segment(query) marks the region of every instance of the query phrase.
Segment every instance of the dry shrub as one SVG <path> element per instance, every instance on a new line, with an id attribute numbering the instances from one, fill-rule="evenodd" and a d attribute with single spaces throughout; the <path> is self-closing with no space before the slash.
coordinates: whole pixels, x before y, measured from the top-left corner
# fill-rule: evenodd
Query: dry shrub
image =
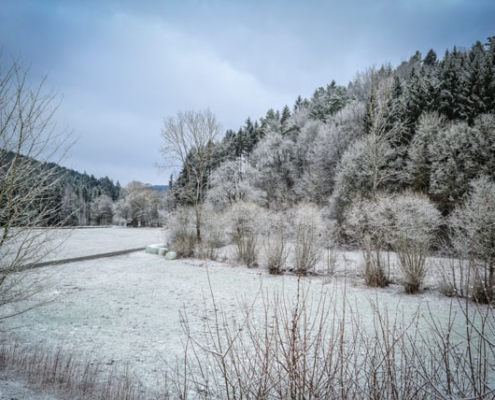
<path id="1" fill-rule="evenodd" d="M 472 295 L 476 301 L 484 303 L 491 303 L 494 299 L 495 275 L 495 184 L 489 177 L 483 176 L 471 183 L 471 192 L 464 203 L 459 206 L 453 211 L 448 220 L 453 251 L 457 255 L 463 260 L 467 260 L 470 266 L 471 279 L 474 285 Z"/>
<path id="2" fill-rule="evenodd" d="M 294 255 L 293 259 L 295 270 L 298 275 L 305 275 L 313 272 L 316 265 L 320 260 L 322 251 L 321 246 L 322 230 L 323 224 L 320 211 L 316 206 L 309 204 L 300 204 L 294 211 L 294 224 L 295 234 Z"/>
<path id="3" fill-rule="evenodd" d="M 225 230 L 225 223 L 226 225 L 225 214 L 221 211 L 215 211 L 212 206 L 206 205 L 203 211 L 202 238 L 202 242 L 198 247 L 198 255 L 202 258 L 206 258 L 212 260 L 218 260 L 219 250 L 227 244 L 228 240 Z"/>
<path id="4" fill-rule="evenodd" d="M 440 276 L 440 291 L 448 297 L 460 297 L 460 298 L 468 296 L 470 291 L 468 284 L 469 281 L 468 274 L 470 267 L 466 261 L 461 258 L 456 258 L 455 253 L 450 243 L 446 242 L 441 245 L 441 251 L 449 256 L 436 262 L 436 266 Z"/>
<path id="5" fill-rule="evenodd" d="M 367 314 L 360 317 L 359 311 L 364 304 L 354 308 L 346 298 L 345 287 L 341 298 L 335 289 L 322 291 L 316 299 L 300 279 L 296 293 L 279 292 L 261 297 L 261 311 L 257 303 L 239 305 L 244 311 L 244 319 L 223 312 L 217 304 L 211 287 L 211 306 L 205 306 L 204 328 L 194 335 L 186 312 L 181 318 L 184 335 L 184 359 L 176 364 L 175 372 L 169 375 L 174 383 L 168 395 L 173 398 L 232 398 L 343 399 L 366 398 L 379 400 L 398 399 L 410 399 L 493 398 L 495 387 L 492 380 L 495 375 L 495 349 L 490 343 L 495 334 L 495 314 L 487 307 L 458 303 L 454 298 L 447 316 L 439 316 L 422 305 L 406 315 L 401 305 L 391 310 L 376 300 L 369 300 Z"/>
<path id="6" fill-rule="evenodd" d="M 283 233 L 274 233 L 274 234 L 266 238 L 266 261 L 265 266 L 268 270 L 270 274 L 275 275 L 279 275 L 283 273 L 285 268 L 286 263 L 288 256 L 286 235 L 285 237 Z"/>
<path id="7" fill-rule="evenodd" d="M 194 225 L 195 221 L 194 213 L 194 209 L 186 207 L 182 208 L 179 208 L 171 217 L 169 221 L 170 231 L 170 235 L 168 247 L 171 250 L 176 252 L 179 257 L 192 257 L 196 254 L 197 242 L 197 237 Z"/>
<path id="8" fill-rule="evenodd" d="M 239 202 L 232 205 L 226 214 L 226 219 L 229 223 L 230 238 L 235 245 L 237 260 L 242 263 L 251 268 L 258 267 L 258 217 L 261 212 L 260 207 L 252 203 Z"/>
<path id="9" fill-rule="evenodd" d="M 400 238 L 395 242 L 394 247 L 399 261 L 399 265 L 402 272 L 402 284 L 404 287 L 407 294 L 415 294 L 419 292 L 426 276 L 426 260 L 430 247 L 430 240 L 417 240 Z"/>
<path id="10" fill-rule="evenodd" d="M 381 288 L 388 286 L 390 282 L 385 269 L 386 261 L 383 256 L 382 252 L 378 246 L 372 244 L 371 238 L 365 238 L 363 242 L 364 276 L 365 284 L 370 287 Z"/>
<path id="11" fill-rule="evenodd" d="M 260 227 L 262 231 L 265 254 L 265 260 L 264 265 L 272 275 L 279 275 L 283 273 L 285 268 L 288 257 L 288 241 L 289 229 L 287 219 L 287 214 L 284 212 L 273 212 L 271 213 L 267 213 L 263 218 L 263 222 Z"/>
<path id="12" fill-rule="evenodd" d="M 479 303 L 486 304 L 492 303 L 495 299 L 495 290 L 494 286 L 495 282 L 495 277 L 491 276 L 488 271 L 494 267 L 486 266 L 482 261 L 476 260 L 471 260 L 470 264 L 471 268 L 470 279 L 472 283 L 472 296 L 473 300 Z"/>
<path id="13" fill-rule="evenodd" d="M 88 360 L 82 360 L 74 355 L 69 351 L 60 347 L 54 350 L 42 347 L 34 347 L 16 344 L 5 344 L 0 347 L 0 371 L 14 372 L 17 379 L 26 382 L 28 387 L 32 387 L 34 391 L 53 394 L 58 398 L 64 398 L 78 400 L 88 399 L 101 400 L 143 400 L 149 398 L 150 394 L 146 392 L 142 385 L 131 373 L 128 367 L 115 365 L 110 370 L 99 363 Z"/>

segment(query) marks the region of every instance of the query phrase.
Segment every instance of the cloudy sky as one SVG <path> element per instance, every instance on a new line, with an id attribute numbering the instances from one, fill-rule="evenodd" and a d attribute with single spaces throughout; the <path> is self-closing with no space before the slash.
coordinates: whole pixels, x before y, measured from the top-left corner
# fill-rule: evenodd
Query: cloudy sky
<path id="1" fill-rule="evenodd" d="M 487 37 L 495 35 L 495 0 L 175 0 L 0 0 L 0 44 L 3 57 L 14 55 L 30 66 L 30 77 L 34 82 L 48 74 L 48 86 L 57 89 L 62 104 L 56 116 L 58 125 L 70 128 L 78 139 L 65 166 L 100 177 L 107 176 L 124 185 L 133 180 L 154 184 L 167 184 L 170 171 L 158 175 L 155 165 L 160 162 L 160 134 L 164 117 L 175 116 L 178 111 L 212 109 L 224 129 L 237 130 L 247 118 L 258 119 L 270 108 L 280 109 L 286 104 L 292 106 L 297 96 L 310 97 L 316 88 L 334 81 L 345 86 L 359 71 L 388 62 L 396 66 L 419 50 L 424 56 L 431 47 L 441 56 L 454 46 L 469 48 L 478 40 L 485 42 Z"/>

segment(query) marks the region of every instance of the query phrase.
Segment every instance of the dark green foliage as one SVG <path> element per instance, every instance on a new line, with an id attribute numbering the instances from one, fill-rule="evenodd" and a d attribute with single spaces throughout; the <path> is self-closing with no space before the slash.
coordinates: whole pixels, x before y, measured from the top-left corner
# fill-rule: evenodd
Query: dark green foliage
<path id="1" fill-rule="evenodd" d="M 336 85 L 335 81 L 333 81 L 325 88 L 321 87 L 316 90 L 310 103 L 310 114 L 312 118 L 325 122 L 333 115 L 343 108 L 349 101 L 347 90 L 345 87 Z"/>

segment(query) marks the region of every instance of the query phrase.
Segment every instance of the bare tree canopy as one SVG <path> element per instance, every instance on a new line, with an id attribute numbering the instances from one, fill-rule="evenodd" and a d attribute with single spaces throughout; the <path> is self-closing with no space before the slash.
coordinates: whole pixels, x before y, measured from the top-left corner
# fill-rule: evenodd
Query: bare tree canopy
<path id="1" fill-rule="evenodd" d="M 191 111 L 179 112 L 176 117 L 169 117 L 164 119 L 164 127 L 161 132 L 162 142 L 161 153 L 165 163 L 162 168 L 177 166 L 182 167 L 182 172 L 189 188 L 187 195 L 189 202 L 193 204 L 196 217 L 196 235 L 199 243 L 201 239 L 201 230 L 202 212 L 207 182 L 214 156 L 215 145 L 220 132 L 220 127 L 215 116 L 208 108 L 202 111 Z"/>
<path id="2" fill-rule="evenodd" d="M 201 111 L 189 111 L 179 112 L 176 117 L 167 117 L 164 121 L 164 127 L 161 133 L 163 143 L 160 150 L 165 162 L 164 167 L 182 166 L 185 162 L 190 152 L 195 153 L 197 161 L 205 161 L 209 155 L 207 151 L 210 144 L 216 141 L 220 133 L 220 126 L 217 121 L 215 115 L 208 109 Z"/>
<path id="3" fill-rule="evenodd" d="M 5 58 L 0 54 L 0 290 L 0 306 L 2 310 L 0 318 L 5 316 L 3 306 L 14 303 L 29 296 L 36 285 L 27 288 L 21 285 L 23 275 L 27 274 L 23 267 L 38 262 L 52 249 L 54 230 L 46 229 L 54 215 L 59 212 L 60 204 L 53 200 L 57 192 L 57 186 L 62 178 L 57 165 L 64 157 L 69 147 L 70 132 L 57 129 L 53 118 L 58 106 L 55 93 L 45 90 L 45 79 L 38 85 L 30 84 L 28 71 L 24 69 L 18 60 Z"/>

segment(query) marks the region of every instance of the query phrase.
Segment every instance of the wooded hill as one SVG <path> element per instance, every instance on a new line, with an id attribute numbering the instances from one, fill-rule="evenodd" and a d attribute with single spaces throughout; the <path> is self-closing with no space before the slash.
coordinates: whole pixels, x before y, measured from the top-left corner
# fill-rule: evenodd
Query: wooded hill
<path id="1" fill-rule="evenodd" d="M 251 200 L 271 209 L 283 209 L 302 201 L 330 207 L 332 216 L 340 221 L 347 206 L 356 198 L 372 198 L 379 192 L 396 193 L 408 190 L 427 195 L 444 215 L 449 214 L 468 192 L 471 182 L 482 174 L 494 179 L 495 170 L 495 36 L 483 43 L 478 41 L 469 49 L 452 48 L 439 57 L 432 49 L 424 56 L 419 52 L 395 68 L 388 64 L 357 73 L 355 79 L 344 87 L 333 81 L 325 87 L 317 88 L 310 99 L 297 98 L 292 106 L 277 110 L 270 109 L 259 121 L 248 120 L 238 131 L 228 130 L 220 143 L 215 143 L 208 174 L 203 183 L 210 202 L 218 207 L 239 199 Z M 194 203 L 195 177 L 184 167 L 175 182 L 170 182 L 174 207 Z M 191 153 L 186 162 L 195 163 Z"/>

